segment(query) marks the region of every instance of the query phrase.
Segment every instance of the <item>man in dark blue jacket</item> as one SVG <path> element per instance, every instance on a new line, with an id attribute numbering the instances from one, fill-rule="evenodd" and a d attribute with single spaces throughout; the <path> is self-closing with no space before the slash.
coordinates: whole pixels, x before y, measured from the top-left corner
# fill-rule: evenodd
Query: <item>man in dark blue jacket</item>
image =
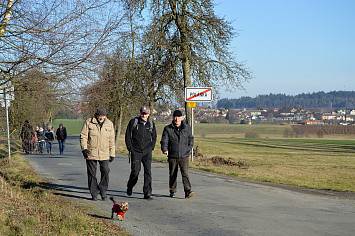
<path id="1" fill-rule="evenodd" d="M 154 122 L 149 119 L 150 111 L 149 107 L 143 106 L 140 110 L 140 117 L 137 117 L 130 120 L 127 127 L 125 137 L 126 146 L 131 156 L 131 171 L 129 179 L 127 185 L 127 195 L 131 196 L 133 189 L 137 182 L 142 162 L 144 169 L 144 184 L 143 188 L 144 198 L 148 200 L 153 199 L 152 195 L 152 179 L 151 172 L 152 152 L 154 149 L 157 137 L 156 130 Z"/>
<path id="2" fill-rule="evenodd" d="M 190 198 L 195 194 L 191 190 L 191 186 L 188 173 L 189 161 L 189 156 L 194 144 L 194 138 L 192 134 L 192 129 L 183 119 L 182 113 L 179 109 L 173 112 L 173 122 L 169 125 L 165 127 L 162 135 L 161 144 L 161 149 L 163 153 L 168 156 L 169 168 L 169 185 L 170 197 L 175 197 L 176 190 L 177 184 L 177 179 L 178 167 L 180 167 L 185 194 L 185 198 Z"/>

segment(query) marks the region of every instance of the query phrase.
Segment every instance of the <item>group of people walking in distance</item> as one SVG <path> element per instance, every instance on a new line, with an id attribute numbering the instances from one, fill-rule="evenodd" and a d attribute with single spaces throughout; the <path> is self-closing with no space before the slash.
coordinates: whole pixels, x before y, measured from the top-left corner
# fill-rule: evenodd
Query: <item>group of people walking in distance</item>
<path id="1" fill-rule="evenodd" d="M 80 143 L 82 152 L 86 162 L 87 169 L 88 185 L 92 200 L 96 201 L 99 194 L 102 200 L 107 200 L 106 194 L 109 183 L 109 163 L 113 161 L 115 157 L 115 135 L 113 123 L 107 117 L 107 110 L 103 107 L 98 107 L 94 115 L 86 120 L 83 125 L 80 135 Z M 149 106 L 142 106 L 140 109 L 140 115 L 130 120 L 125 133 L 125 141 L 126 147 L 129 152 L 131 169 L 127 185 L 127 195 L 132 196 L 134 187 L 137 183 L 142 164 L 144 169 L 144 178 L 143 189 L 144 199 L 152 200 L 152 174 L 151 170 L 152 156 L 152 152 L 155 148 L 157 139 L 157 134 L 155 124 L 149 117 L 151 112 Z M 193 147 L 194 141 L 191 128 L 184 119 L 182 112 L 179 109 L 173 112 L 173 119 L 171 124 L 167 125 L 164 129 L 160 143 L 162 153 L 167 156 L 169 164 L 169 196 L 174 198 L 177 190 L 177 180 L 178 168 L 180 168 L 185 195 L 185 199 L 194 196 L 191 185 L 188 172 L 189 162 L 189 156 Z M 97 164 L 99 164 L 100 174 L 100 183 L 96 176 Z"/>
<path id="2" fill-rule="evenodd" d="M 65 146 L 65 142 L 67 135 L 66 129 L 61 123 L 55 133 L 53 128 L 49 123 L 44 131 L 43 126 L 36 126 L 34 131 L 28 120 L 26 120 L 21 130 L 20 137 L 22 141 L 22 147 L 24 154 L 28 154 L 36 152 L 37 153 L 42 153 L 46 149 L 48 154 L 52 154 L 53 141 L 57 138 L 59 146 L 60 154 L 63 154 Z"/>

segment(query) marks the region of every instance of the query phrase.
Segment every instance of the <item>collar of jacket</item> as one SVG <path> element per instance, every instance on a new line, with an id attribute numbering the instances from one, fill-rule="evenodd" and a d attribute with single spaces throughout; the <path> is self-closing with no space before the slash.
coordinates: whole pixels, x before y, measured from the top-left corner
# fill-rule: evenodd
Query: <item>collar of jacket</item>
<path id="1" fill-rule="evenodd" d="M 183 130 L 185 127 L 185 120 L 182 120 L 181 123 L 180 128 L 181 126 L 181 130 Z M 172 121 L 172 125 L 174 129 L 178 129 L 179 128 L 175 125 L 174 121 Z"/>
<path id="2" fill-rule="evenodd" d="M 138 123 L 143 123 L 144 122 L 140 116 L 138 118 Z M 149 122 L 150 118 L 148 116 L 148 120 L 147 118 L 146 124 L 149 123 L 151 122 Z"/>
<path id="3" fill-rule="evenodd" d="M 98 124 L 99 124 L 99 123 L 96 117 L 94 115 L 91 119 L 91 123 Z M 105 123 L 106 119 L 102 122 Z"/>

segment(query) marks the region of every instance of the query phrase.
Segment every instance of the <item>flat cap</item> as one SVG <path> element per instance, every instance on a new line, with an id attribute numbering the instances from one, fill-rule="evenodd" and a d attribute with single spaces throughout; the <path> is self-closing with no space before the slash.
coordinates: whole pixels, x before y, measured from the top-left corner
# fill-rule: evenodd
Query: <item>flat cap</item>
<path id="1" fill-rule="evenodd" d="M 107 112 L 105 108 L 103 107 L 98 107 L 96 113 L 94 113 L 98 116 L 106 116 L 107 114 Z"/>

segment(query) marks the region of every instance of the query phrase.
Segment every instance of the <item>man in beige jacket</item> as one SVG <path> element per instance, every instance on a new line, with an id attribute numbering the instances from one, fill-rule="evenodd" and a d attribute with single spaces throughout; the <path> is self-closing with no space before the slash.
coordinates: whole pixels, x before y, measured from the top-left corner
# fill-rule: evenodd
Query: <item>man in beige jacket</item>
<path id="1" fill-rule="evenodd" d="M 92 200 L 97 201 L 97 195 L 100 194 L 103 201 L 107 199 L 106 193 L 109 182 L 109 162 L 112 162 L 115 156 L 115 137 L 113 124 L 110 120 L 106 118 L 107 113 L 105 107 L 98 107 L 94 116 L 86 120 L 82 128 L 80 139 L 81 148 L 83 155 L 86 160 L 89 190 L 92 196 Z M 99 162 L 101 175 L 100 183 L 98 184 L 96 176 L 97 162 Z"/>

